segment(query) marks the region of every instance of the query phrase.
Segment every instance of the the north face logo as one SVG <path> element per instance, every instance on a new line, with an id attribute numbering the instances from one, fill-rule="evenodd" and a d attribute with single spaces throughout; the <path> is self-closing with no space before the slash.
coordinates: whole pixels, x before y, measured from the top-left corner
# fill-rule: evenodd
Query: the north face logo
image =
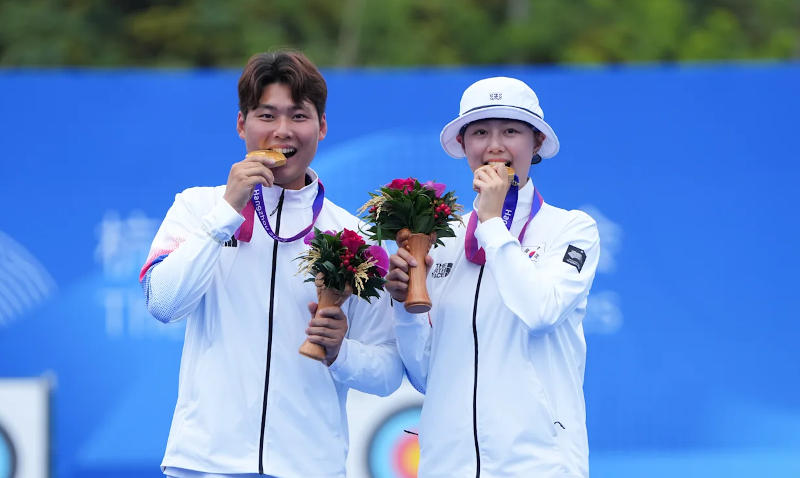
<path id="1" fill-rule="evenodd" d="M 453 263 L 440 263 L 435 265 L 431 273 L 431 278 L 440 278 L 447 277 L 450 273 L 452 269 Z"/>
<path id="2" fill-rule="evenodd" d="M 581 271 L 586 259 L 586 255 L 583 250 L 572 245 L 569 245 L 564 257 L 562 261 L 573 266 L 580 272 Z"/>

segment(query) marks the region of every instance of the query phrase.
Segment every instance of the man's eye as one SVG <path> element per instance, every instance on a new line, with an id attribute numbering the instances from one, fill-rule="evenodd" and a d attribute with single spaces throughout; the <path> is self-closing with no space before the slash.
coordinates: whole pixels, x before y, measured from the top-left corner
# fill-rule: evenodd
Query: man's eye
<path id="1" fill-rule="evenodd" d="M 506 128 L 506 133 L 511 134 L 516 133 L 519 131 L 514 128 L 508 128 L 507 130 Z"/>
<path id="2" fill-rule="evenodd" d="M 482 129 L 478 129 L 480 130 L 475 130 L 473 133 L 473 135 L 483 135 L 487 134 L 487 131 Z"/>
<path id="3" fill-rule="evenodd" d="M 304 114 L 299 113 L 294 115 L 294 119 L 298 119 L 303 120 L 308 118 L 308 116 Z"/>
<path id="4" fill-rule="evenodd" d="M 264 113 L 258 116 L 261 118 L 266 119 L 272 119 L 274 118 L 273 115 L 272 115 L 268 113 Z"/>

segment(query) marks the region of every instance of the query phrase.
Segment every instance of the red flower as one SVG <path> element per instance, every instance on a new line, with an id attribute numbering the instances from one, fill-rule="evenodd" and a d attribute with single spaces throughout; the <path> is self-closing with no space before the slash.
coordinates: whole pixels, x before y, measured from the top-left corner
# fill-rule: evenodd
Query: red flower
<path id="1" fill-rule="evenodd" d="M 395 179 L 390 183 L 385 186 L 390 189 L 401 190 L 407 194 L 414 189 L 415 182 L 415 178 L 409 178 L 405 179 Z"/>
<path id="2" fill-rule="evenodd" d="M 361 246 L 366 244 L 362 237 L 356 232 L 348 229 L 344 229 L 342 233 L 341 240 L 343 247 L 347 248 L 351 254 L 356 254 Z"/>

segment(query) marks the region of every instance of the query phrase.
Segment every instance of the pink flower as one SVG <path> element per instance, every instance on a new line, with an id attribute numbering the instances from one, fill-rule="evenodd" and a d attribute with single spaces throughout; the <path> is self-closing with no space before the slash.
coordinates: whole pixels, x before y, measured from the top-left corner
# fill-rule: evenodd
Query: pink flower
<path id="1" fill-rule="evenodd" d="M 446 184 L 436 183 L 432 182 L 434 181 L 428 181 L 421 185 L 422 187 L 427 189 L 434 190 L 436 198 L 440 198 L 444 192 L 446 188 Z"/>
<path id="2" fill-rule="evenodd" d="M 357 232 L 346 229 L 342 232 L 341 240 L 343 247 L 347 248 L 350 253 L 354 255 L 358 253 L 359 248 L 363 245 L 365 245 L 365 242 L 361 236 Z"/>
<path id="3" fill-rule="evenodd" d="M 387 274 L 389 265 L 389 258 L 387 252 L 382 247 L 373 245 L 368 247 L 364 252 L 364 259 L 368 261 L 372 260 L 376 261 L 376 268 L 380 277 L 383 277 Z"/>
<path id="4" fill-rule="evenodd" d="M 400 190 L 407 194 L 414 189 L 415 182 L 415 178 L 409 178 L 405 179 L 395 179 L 390 183 L 384 186 L 391 189 Z"/>
<path id="5" fill-rule="evenodd" d="M 311 243 L 315 238 L 315 231 L 312 227 L 312 230 L 305 236 L 304 237 L 303 241 L 306 245 L 310 245 Z M 334 235 L 337 233 L 334 231 L 326 230 L 328 231 L 324 231 L 320 232 L 323 234 Z"/>

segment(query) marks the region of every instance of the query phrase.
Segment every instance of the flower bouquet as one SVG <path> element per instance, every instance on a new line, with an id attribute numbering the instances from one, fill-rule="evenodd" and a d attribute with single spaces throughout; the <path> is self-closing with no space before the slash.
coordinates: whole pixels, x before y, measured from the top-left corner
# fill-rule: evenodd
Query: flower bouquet
<path id="1" fill-rule="evenodd" d="M 449 224 L 456 221 L 461 222 L 459 212 L 463 211 L 463 207 L 455 202 L 454 192 L 445 192 L 446 186 L 432 181 L 421 183 L 414 178 L 394 180 L 378 190 L 378 193 L 369 193 L 371 198 L 359 211 L 368 226 L 365 234 L 380 245 L 382 240 L 394 239 L 399 247 L 408 250 L 417 261 L 418 266 L 409 269 L 409 288 L 407 298 L 404 305 L 406 310 L 413 313 L 422 313 L 430 310 L 431 302 L 427 292 L 425 258 L 431 246 L 443 245 L 441 238 L 456 236 Z"/>
<path id="2" fill-rule="evenodd" d="M 389 263 L 387 252 L 380 246 L 369 246 L 359 234 L 347 229 L 338 232 L 332 231 L 321 232 L 316 228 L 305 237 L 304 242 L 311 247 L 298 257 L 300 261 L 298 274 L 311 275 L 305 282 L 314 282 L 317 288 L 318 311 L 326 307 L 335 306 L 340 307 L 351 294 L 370 302 L 370 297 L 380 297 L 378 291 L 382 291 Z M 325 360 L 325 347 L 306 340 L 299 349 L 300 354 L 319 361 Z"/>

